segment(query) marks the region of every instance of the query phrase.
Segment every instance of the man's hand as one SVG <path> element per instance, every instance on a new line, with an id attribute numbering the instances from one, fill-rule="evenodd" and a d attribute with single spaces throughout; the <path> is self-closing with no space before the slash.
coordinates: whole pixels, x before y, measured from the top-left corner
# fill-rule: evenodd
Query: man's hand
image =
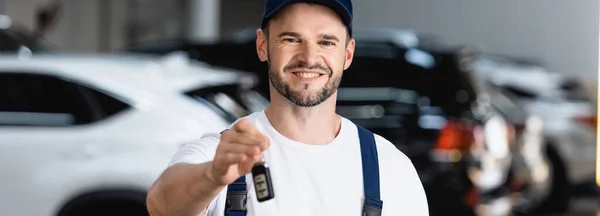
<path id="1" fill-rule="evenodd" d="M 233 125 L 232 129 L 226 131 L 222 133 L 213 161 L 197 164 L 180 163 L 172 166 L 167 169 L 152 186 L 148 194 L 147 202 L 148 210 L 152 215 L 203 215 L 207 210 L 212 200 L 229 184 L 233 183 L 237 178 L 250 172 L 255 163 L 260 161 L 264 152 L 270 144 L 269 140 L 259 132 L 249 120 L 245 119 L 241 119 Z"/>
<path id="2" fill-rule="evenodd" d="M 264 151 L 270 146 L 270 142 L 248 119 L 241 119 L 229 130 L 224 131 L 221 135 L 220 142 L 217 148 L 215 156 L 209 169 L 209 176 L 217 185 L 222 186 L 233 183 L 237 178 L 250 172 L 255 163 L 259 162 L 262 158 Z"/>

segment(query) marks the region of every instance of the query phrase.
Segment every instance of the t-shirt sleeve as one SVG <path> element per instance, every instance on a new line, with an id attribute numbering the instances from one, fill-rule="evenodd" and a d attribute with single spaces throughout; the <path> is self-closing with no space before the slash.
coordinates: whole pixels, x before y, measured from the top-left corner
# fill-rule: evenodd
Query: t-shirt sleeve
<path id="1" fill-rule="evenodd" d="M 405 174 L 404 178 L 406 186 L 411 186 L 405 190 L 401 191 L 397 191 L 397 193 L 404 193 L 410 191 L 411 210 L 407 214 L 418 216 L 428 216 L 429 214 L 428 202 L 424 188 L 414 165 L 409 159 L 405 163 Z"/>
<path id="2" fill-rule="evenodd" d="M 171 160 L 168 166 L 171 166 L 179 163 L 198 164 L 207 162 L 213 160 L 220 138 L 220 134 L 216 133 L 207 133 L 202 136 L 199 140 L 189 143 L 182 145 L 174 155 Z"/>
<path id="3" fill-rule="evenodd" d="M 197 164 L 204 163 L 210 161 L 214 158 L 215 153 L 220 140 L 220 134 L 216 133 L 207 133 L 198 140 L 197 141 L 182 145 L 174 155 L 169 165 L 170 166 L 177 164 L 183 163 L 190 164 Z M 222 195 L 223 197 L 226 191 L 221 191 L 210 203 L 206 212 L 204 215 L 206 216 L 213 215 L 217 215 L 218 204 Z"/>
<path id="4" fill-rule="evenodd" d="M 427 197 L 422 183 L 415 167 L 411 160 L 402 152 L 395 147 L 392 143 L 380 136 L 376 134 L 376 140 L 378 144 L 378 152 L 380 160 L 380 171 L 382 187 L 383 210 L 384 216 L 390 215 L 402 215 L 429 216 L 429 211 Z"/>
<path id="5" fill-rule="evenodd" d="M 224 130 L 219 133 L 206 133 L 197 141 L 182 145 L 171 159 L 170 166 L 180 163 L 198 164 L 210 161 L 214 158 L 216 151 L 218 145 L 220 140 L 221 134 Z M 242 119 L 240 118 L 234 122 L 227 128 L 225 130 L 231 129 L 235 123 Z"/>

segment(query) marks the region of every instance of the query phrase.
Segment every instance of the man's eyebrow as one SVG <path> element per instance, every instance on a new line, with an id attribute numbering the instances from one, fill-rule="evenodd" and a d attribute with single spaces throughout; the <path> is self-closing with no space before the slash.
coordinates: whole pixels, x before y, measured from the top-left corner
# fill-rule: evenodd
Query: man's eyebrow
<path id="1" fill-rule="evenodd" d="M 282 37 L 286 36 L 295 37 L 300 37 L 300 34 L 295 32 L 283 32 L 281 33 L 277 36 Z"/>
<path id="2" fill-rule="evenodd" d="M 331 40 L 339 42 L 340 40 L 336 36 L 328 34 L 321 34 L 320 37 L 326 40 Z"/>

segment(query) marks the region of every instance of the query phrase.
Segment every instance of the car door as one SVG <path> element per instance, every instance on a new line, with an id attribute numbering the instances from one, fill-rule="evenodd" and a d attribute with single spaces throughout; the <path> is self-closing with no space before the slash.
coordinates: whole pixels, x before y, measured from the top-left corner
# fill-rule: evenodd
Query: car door
<path id="1" fill-rule="evenodd" d="M 5 215 L 42 215 L 49 214 L 49 203 L 57 202 L 51 197 L 57 197 L 56 190 L 67 195 L 72 192 L 57 188 L 61 180 L 68 176 L 74 164 L 92 156 L 95 150 L 88 145 L 93 131 L 89 125 L 105 118 L 109 114 L 125 109 L 126 105 L 112 106 L 113 110 L 102 110 L 101 102 L 107 102 L 98 99 L 101 93 L 61 77 L 31 73 L 12 73 L 0 71 L 0 170 L 2 174 L 0 185 L 0 208 Z M 36 207 L 31 207 L 34 202 Z"/>

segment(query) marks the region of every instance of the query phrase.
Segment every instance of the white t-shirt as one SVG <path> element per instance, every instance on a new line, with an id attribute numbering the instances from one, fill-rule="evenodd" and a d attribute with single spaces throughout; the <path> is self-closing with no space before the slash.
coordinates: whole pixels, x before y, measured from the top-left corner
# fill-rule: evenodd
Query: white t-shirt
<path id="1" fill-rule="evenodd" d="M 339 135 L 331 143 L 324 145 L 308 145 L 287 138 L 275 130 L 262 110 L 245 117 L 253 122 L 260 131 L 270 139 L 271 144 L 264 154 L 264 159 L 268 163 L 272 179 L 275 198 L 261 203 L 257 201 L 250 172 L 246 177 L 248 192 L 248 198 L 247 202 L 248 216 L 330 216 L 334 215 L 351 216 L 361 216 L 364 196 L 361 155 L 358 132 L 354 123 L 343 117 Z M 410 159 L 391 143 L 379 135 L 375 135 L 379 161 L 381 199 L 383 203 L 382 216 L 398 216 L 402 215 L 419 216 L 429 215 L 426 196 L 422 184 Z M 197 142 L 185 145 L 174 155 L 171 165 L 178 163 L 203 163 L 213 159 L 219 140 L 219 133 L 206 134 Z M 226 188 L 211 202 L 206 215 L 217 216 L 223 216 L 226 198 Z"/>

